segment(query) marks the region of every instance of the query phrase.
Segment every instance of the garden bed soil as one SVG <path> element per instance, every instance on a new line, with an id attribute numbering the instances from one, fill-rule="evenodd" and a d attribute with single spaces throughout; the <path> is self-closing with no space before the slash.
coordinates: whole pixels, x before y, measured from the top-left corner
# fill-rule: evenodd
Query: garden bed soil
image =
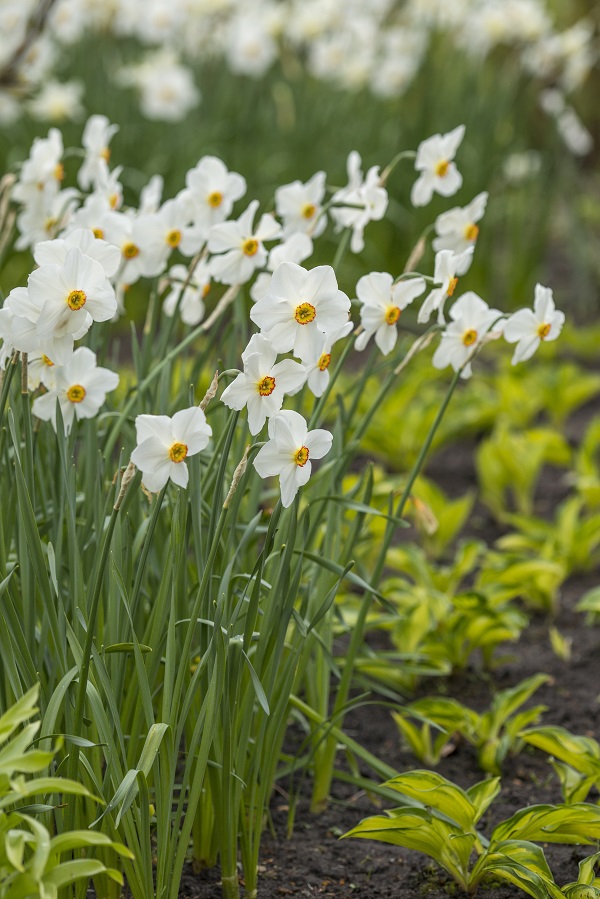
<path id="1" fill-rule="evenodd" d="M 334 782 L 330 804 L 325 812 L 316 816 L 309 811 L 309 785 L 307 777 L 291 788 L 299 792 L 292 837 L 287 838 L 290 783 L 280 783 L 271 804 L 271 819 L 262 840 L 258 899 L 284 899 L 288 897 L 320 897 L 330 899 L 436 899 L 461 893 L 445 873 L 421 854 L 375 841 L 338 838 L 365 817 L 379 812 L 365 792 Z M 600 627 L 591 627 L 574 606 L 582 594 L 599 583 L 597 573 L 571 578 L 562 588 L 558 615 L 553 622 L 535 613 L 519 644 L 509 646 L 501 664 L 490 673 L 472 668 L 444 682 L 424 681 L 421 694 L 441 690 L 480 712 L 488 707 L 494 692 L 515 685 L 525 678 L 542 671 L 553 679 L 537 691 L 532 702 L 548 706 L 542 723 L 560 725 L 575 733 L 600 738 Z M 521 754 L 505 761 L 501 794 L 479 827 L 488 836 L 495 825 L 526 805 L 561 802 L 559 784 L 544 754 L 527 746 Z M 399 773 L 423 766 L 402 744 L 388 708 L 374 696 L 374 702 L 351 711 L 345 719 L 344 730 Z M 431 460 L 427 471 L 452 498 L 476 486 L 473 458 L 474 443 L 444 448 Z M 442 760 L 436 771 L 465 788 L 483 779 L 472 746 L 457 741 L 453 751 Z M 544 845 L 544 850 L 558 885 L 576 880 L 578 862 L 595 851 L 593 846 Z M 536 499 L 536 512 L 549 518 L 569 491 L 563 472 L 549 469 L 542 474 Z M 184 872 L 179 899 L 222 899 L 218 869 L 195 874 L 190 866 Z M 502 532 L 485 506 L 477 502 L 466 533 L 493 542 Z M 551 649 L 548 631 L 551 622 L 573 646 L 570 661 L 560 660 Z M 491 899 L 516 899 L 526 894 L 505 882 L 479 889 Z M 568 436 L 574 443 L 598 406 L 593 402 L 577 419 L 574 429 Z M 362 774 L 372 778 L 374 773 L 364 767 Z"/>

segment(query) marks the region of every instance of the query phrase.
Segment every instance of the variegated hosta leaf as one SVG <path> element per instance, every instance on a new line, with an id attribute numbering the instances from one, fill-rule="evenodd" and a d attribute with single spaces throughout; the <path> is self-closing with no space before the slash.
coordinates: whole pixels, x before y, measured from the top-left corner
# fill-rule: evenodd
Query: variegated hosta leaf
<path id="1" fill-rule="evenodd" d="M 392 810 L 385 815 L 374 816 L 364 820 L 343 836 L 378 840 L 398 846 L 422 852 L 432 858 L 452 876 L 464 889 L 468 889 L 468 870 L 470 857 L 476 840 L 476 833 L 464 833 L 457 827 L 435 816 L 427 809 L 405 807 Z"/>
<path id="2" fill-rule="evenodd" d="M 591 844 L 600 838 L 600 807 L 583 802 L 571 805 L 538 805 L 523 809 L 496 827 L 491 838 L 491 845 L 510 839 L 525 840 L 537 842 L 552 842 L 570 844 Z"/>
<path id="3" fill-rule="evenodd" d="M 512 883 L 536 899 L 565 899 L 560 888 L 556 885 L 541 848 L 525 841 L 508 840 L 496 844 L 484 855 L 480 857 L 471 874 L 471 888 L 474 889 L 486 875 L 491 874 L 495 877 L 499 877 Z"/>

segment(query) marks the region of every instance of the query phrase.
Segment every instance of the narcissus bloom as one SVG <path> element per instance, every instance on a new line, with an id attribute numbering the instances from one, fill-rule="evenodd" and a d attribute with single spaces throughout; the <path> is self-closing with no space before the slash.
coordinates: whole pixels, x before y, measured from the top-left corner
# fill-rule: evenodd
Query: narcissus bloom
<path id="1" fill-rule="evenodd" d="M 444 307 L 446 300 L 454 294 L 458 281 L 458 271 L 469 267 L 470 261 L 475 248 L 471 246 L 461 254 L 457 256 L 451 250 L 442 250 L 435 255 L 434 283 L 438 285 L 428 295 L 419 311 L 418 322 L 423 323 L 428 321 L 433 311 L 438 310 L 438 323 L 444 323 Z"/>
<path id="2" fill-rule="evenodd" d="M 461 125 L 445 135 L 436 134 L 422 142 L 418 147 L 415 167 L 420 174 L 411 191 L 411 200 L 414 206 L 425 206 L 430 202 L 435 192 L 447 197 L 451 196 L 459 190 L 462 184 L 462 178 L 453 161 L 456 153 L 465 133 L 465 126 Z"/>
<path id="3" fill-rule="evenodd" d="M 508 342 L 517 344 L 512 360 L 513 365 L 531 358 L 542 341 L 553 341 L 559 336 L 565 319 L 564 313 L 555 309 L 552 290 L 537 283 L 535 290 L 534 309 L 521 309 L 508 318 L 504 327 L 504 337 Z"/>
<path id="4" fill-rule="evenodd" d="M 292 234 L 299 232 L 307 233 L 314 237 L 318 237 L 325 229 L 327 222 L 327 215 L 320 215 L 326 188 L 326 173 L 320 170 L 306 184 L 298 180 L 277 188 L 275 192 L 276 212 L 284 222 L 284 236 L 288 237 Z"/>
<path id="5" fill-rule="evenodd" d="M 451 321 L 442 334 L 441 341 L 432 359 L 434 367 L 441 369 L 449 365 L 456 371 L 463 368 L 462 376 L 466 378 L 471 375 L 471 365 L 469 361 L 477 348 L 492 326 L 497 323 L 498 328 L 502 328 L 501 314 L 498 310 L 492 309 L 478 296 L 473 292 L 467 292 L 457 300 L 450 310 Z"/>
<path id="6" fill-rule="evenodd" d="M 116 388 L 119 382 L 119 375 L 110 369 L 96 367 L 96 355 L 88 347 L 79 347 L 73 354 L 66 366 L 56 367 L 54 387 L 47 393 L 35 399 L 32 408 L 32 413 L 42 420 L 50 420 L 56 431 L 56 402 L 59 402 L 66 433 L 70 431 L 74 419 L 94 418 L 105 401 L 106 394 Z"/>
<path id="7" fill-rule="evenodd" d="M 211 271 L 215 279 L 226 284 L 238 284 L 246 283 L 258 268 L 263 268 L 267 260 L 267 253 L 262 242 L 273 240 L 281 236 L 281 227 L 271 214 L 262 214 L 258 226 L 254 227 L 254 220 L 259 204 L 255 199 L 237 221 L 228 221 L 214 226 L 209 230 L 208 247 L 211 253 L 222 254 L 213 257 L 210 262 Z"/>
<path id="8" fill-rule="evenodd" d="M 107 164 L 110 157 L 109 143 L 114 134 L 119 130 L 119 126 L 111 124 L 105 115 L 92 115 L 87 121 L 83 132 L 82 143 L 85 150 L 85 157 L 77 176 L 79 185 L 83 190 L 87 190 L 94 185 L 102 175 L 101 160 Z"/>
<path id="9" fill-rule="evenodd" d="M 329 370 L 331 363 L 333 345 L 348 335 L 354 329 L 353 321 L 349 321 L 340 329 L 324 336 L 321 346 L 315 345 L 310 356 L 302 360 L 307 372 L 307 386 L 316 397 L 321 397 L 329 384 L 330 376 Z"/>
<path id="10" fill-rule="evenodd" d="M 130 458 L 143 474 L 142 482 L 149 492 L 159 492 L 170 479 L 180 487 L 187 487 L 189 474 L 185 459 L 199 452 L 206 447 L 212 434 L 212 429 L 206 422 L 204 411 L 195 406 L 176 413 L 172 418 L 165 415 L 152 415 L 144 414 L 137 416 L 135 420 L 137 444 Z"/>
<path id="11" fill-rule="evenodd" d="M 29 275 L 27 294 L 11 292 L 5 303 L 14 315 L 24 317 L 35 324 L 41 350 L 57 364 L 64 365 L 72 355 L 74 340 L 79 339 L 89 330 L 93 321 L 107 321 L 113 317 L 117 308 L 115 292 L 106 277 L 105 270 L 99 262 L 83 254 L 78 247 L 68 248 L 63 265 L 53 264 L 43 265 Z"/>
<path id="12" fill-rule="evenodd" d="M 335 272 L 331 266 L 319 266 L 309 271 L 291 262 L 282 262 L 273 273 L 270 292 L 256 303 L 250 313 L 251 319 L 269 339 L 277 351 L 282 353 L 293 350 L 295 356 L 303 359 L 310 355 L 313 345 L 322 343 L 323 335 L 337 330 L 347 323 L 350 306 L 349 298 L 338 288 Z"/>
<path id="13" fill-rule="evenodd" d="M 479 235 L 479 228 L 476 223 L 482 219 L 485 212 L 488 196 L 488 192 L 481 192 L 471 203 L 464 207 L 456 207 L 438 216 L 435 223 L 437 236 L 433 241 L 434 251 L 449 250 L 458 255 L 474 245 Z M 472 256 L 466 256 L 463 263 L 456 269 L 456 274 L 460 276 L 464 275 L 470 266 Z"/>
<path id="14" fill-rule="evenodd" d="M 402 312 L 413 300 L 424 292 L 426 286 L 424 278 L 416 278 L 394 283 L 391 274 L 384 272 L 373 272 L 362 277 L 357 284 L 357 296 L 362 304 L 360 312 L 363 331 L 356 339 L 355 346 L 356 350 L 363 350 L 373 335 L 375 335 L 375 342 L 384 355 L 392 351 L 397 341 L 397 324 Z"/>
<path id="15" fill-rule="evenodd" d="M 287 508 L 291 505 L 300 487 L 306 484 L 310 477 L 313 460 L 322 458 L 329 452 L 334 438 L 331 433 L 322 429 L 308 430 L 306 420 L 298 413 L 291 410 L 283 410 L 269 420 L 269 441 L 259 451 L 253 463 L 256 470 L 261 477 L 279 476 L 282 505 Z"/>
<path id="16" fill-rule="evenodd" d="M 364 249 L 364 230 L 368 222 L 382 220 L 388 207 L 388 195 L 386 190 L 381 184 L 379 166 L 371 166 L 363 180 L 361 158 L 357 151 L 351 151 L 347 160 L 348 185 L 334 194 L 331 201 L 335 204 L 329 212 L 339 228 L 352 228 L 352 235 L 350 245 L 352 252 L 359 253 Z"/>
<path id="17" fill-rule="evenodd" d="M 191 278 L 187 267 L 180 264 L 172 266 L 168 273 L 168 277 L 171 287 L 163 302 L 163 313 L 172 318 L 177 308 L 182 321 L 187 325 L 195 326 L 203 319 L 205 311 L 204 300 L 210 289 L 210 272 L 206 261 L 200 261 L 194 270 Z"/>
<path id="18" fill-rule="evenodd" d="M 205 239 L 210 227 L 226 220 L 231 213 L 234 203 L 246 193 L 246 180 L 237 172 L 229 172 L 223 162 L 217 157 L 205 156 L 186 175 L 186 187 L 177 197 L 188 204 L 194 225 L 200 230 Z"/>
<path id="19" fill-rule="evenodd" d="M 275 415 L 281 408 L 285 394 L 296 392 L 306 381 L 306 371 L 302 365 L 290 359 L 285 359 L 276 364 L 277 353 L 267 338 L 258 334 L 253 336 L 243 354 L 244 370 L 224 391 L 221 398 L 224 404 L 233 409 L 240 410 L 247 406 L 249 430 L 252 435 L 257 435 L 264 425 L 266 418 Z"/>

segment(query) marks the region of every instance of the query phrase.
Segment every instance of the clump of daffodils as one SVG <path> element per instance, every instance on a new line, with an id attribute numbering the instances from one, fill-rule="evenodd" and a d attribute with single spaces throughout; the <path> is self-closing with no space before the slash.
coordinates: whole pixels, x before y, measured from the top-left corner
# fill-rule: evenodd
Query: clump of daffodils
<path id="1" fill-rule="evenodd" d="M 29 159 L 23 163 L 12 196 L 17 205 L 18 247 L 31 249 L 36 265 L 24 285 L 11 290 L 0 312 L 0 365 L 5 368 L 16 353 L 27 359 L 27 388 L 35 394 L 31 412 L 58 428 L 58 409 L 66 433 L 82 420 L 95 417 L 119 383 L 119 374 L 98 364 L 96 353 L 87 345 L 91 333 L 127 311 L 128 289 L 136 282 L 156 277 L 163 312 L 200 338 L 246 285 L 253 302 L 247 325 L 256 328 L 242 354 L 240 367 L 220 393 L 220 402 L 244 416 L 249 432 L 257 441 L 251 462 L 261 478 L 279 478 L 282 505 L 289 506 L 313 473 L 313 464 L 337 449 L 331 432 L 310 426 L 300 412 L 302 395 L 312 394 L 320 403 L 332 386 L 331 361 L 350 349 L 365 350 L 372 340 L 384 357 L 394 353 L 406 315 L 425 325 L 437 313 L 429 332 L 440 337 L 431 361 L 436 368 L 450 367 L 464 379 L 472 374 L 472 363 L 488 341 L 502 337 L 515 346 L 513 364 L 531 358 L 541 343 L 558 338 L 565 316 L 555 308 L 551 290 L 538 284 L 533 307 L 507 316 L 461 285 L 473 259 L 488 200 L 487 191 L 439 215 L 435 222 L 433 271 L 399 273 L 365 271 L 356 285 L 357 320 L 351 318 L 352 300 L 340 287 L 332 265 L 310 265 L 315 243 L 329 230 L 347 233 L 350 252 L 361 253 L 369 223 L 385 216 L 389 199 L 386 183 L 389 171 L 372 165 L 364 175 L 361 157 L 353 150 L 347 160 L 348 185 L 328 192 L 326 172 L 276 188 L 273 213 L 260 211 L 258 200 L 245 203 L 246 181 L 214 156 L 203 157 L 186 175 L 185 186 L 175 197 L 162 199 L 162 180 L 154 176 L 141 193 L 138 207 L 125 207 L 119 167 L 111 168 L 110 141 L 117 128 L 102 116 L 92 116 L 83 131 L 83 160 L 77 174 L 78 190 L 65 186 L 63 137 L 57 129 L 34 141 Z M 130 455 L 148 492 L 158 492 L 170 481 L 184 489 L 190 480 L 186 459 L 210 447 L 212 435 L 202 404 L 165 415 L 150 409 L 135 418 L 136 444 Z M 416 177 L 410 196 L 415 205 L 426 206 L 435 192 L 450 198 L 462 187 L 458 158 L 465 128 L 461 126 L 424 140 L 414 153 Z M 220 389 L 216 379 L 210 397 Z"/>

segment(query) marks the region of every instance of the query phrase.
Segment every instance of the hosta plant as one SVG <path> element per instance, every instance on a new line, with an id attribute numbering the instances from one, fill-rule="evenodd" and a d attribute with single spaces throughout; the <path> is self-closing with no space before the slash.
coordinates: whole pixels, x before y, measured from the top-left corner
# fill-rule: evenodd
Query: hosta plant
<path id="1" fill-rule="evenodd" d="M 39 690 L 37 686 L 27 692 L 0 717 L 0 899 L 55 899 L 60 888 L 92 879 L 99 885 L 110 879 L 122 885 L 123 879 L 121 873 L 93 856 L 98 849 L 101 853 L 131 857 L 131 853 L 123 846 L 112 841 L 106 834 L 91 830 L 68 830 L 53 837 L 48 825 L 54 810 L 61 804 L 63 796 L 81 796 L 94 801 L 92 794 L 81 784 L 64 778 L 43 776 L 53 760 L 56 751 L 37 748 L 40 741 L 33 742 L 40 725 L 39 721 L 26 724 L 38 711 L 36 706 Z M 46 800 L 27 805 L 29 799 Z"/>
<path id="2" fill-rule="evenodd" d="M 483 771 L 493 774 L 500 774 L 502 763 L 509 754 L 516 754 L 524 744 L 519 733 L 523 727 L 538 721 L 541 713 L 546 710 L 546 706 L 539 705 L 520 711 L 521 707 L 541 685 L 548 682 L 550 678 L 546 675 L 538 674 L 523 681 L 515 687 L 498 692 L 493 698 L 489 710 L 481 715 L 452 698 L 438 697 L 429 697 L 418 700 L 393 715 L 395 721 L 414 754 L 425 764 L 434 765 L 438 763 L 445 747 L 455 733 L 476 747 L 478 760 Z M 432 736 L 432 724 L 436 733 Z"/>
<path id="3" fill-rule="evenodd" d="M 539 749 L 548 754 L 551 763 L 560 781 L 564 802 L 568 804 L 585 801 L 592 787 L 600 785 L 600 745 L 593 737 L 572 734 L 561 726 L 540 726 L 528 728 L 520 734 L 521 739 L 526 743 Z"/>
<path id="4" fill-rule="evenodd" d="M 477 830 L 478 824 L 500 791 L 500 778 L 491 778 L 464 790 L 433 771 L 417 770 L 393 778 L 384 786 L 399 793 L 404 800 L 402 805 L 385 813 L 365 819 L 343 836 L 377 840 L 422 852 L 442 867 L 466 893 L 474 894 L 486 877 L 501 878 L 514 884 L 536 899 L 562 899 L 563 893 L 555 883 L 542 850 L 536 843 L 593 844 L 600 836 L 600 807 L 582 803 L 571 805 L 539 805 L 525 808 L 495 827 L 489 839 Z"/>

